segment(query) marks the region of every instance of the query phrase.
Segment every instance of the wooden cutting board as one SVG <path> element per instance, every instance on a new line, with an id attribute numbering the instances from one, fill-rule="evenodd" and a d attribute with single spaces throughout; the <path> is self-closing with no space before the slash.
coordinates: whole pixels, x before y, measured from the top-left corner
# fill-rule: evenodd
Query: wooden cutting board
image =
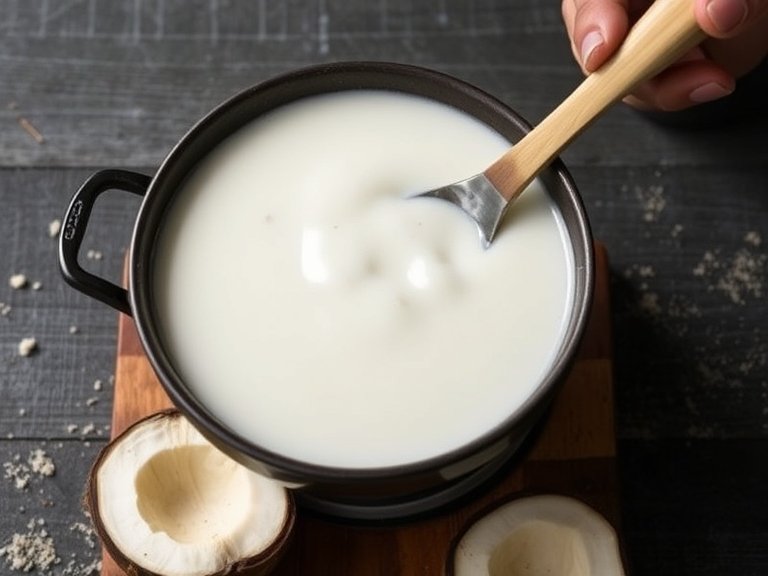
<path id="1" fill-rule="evenodd" d="M 519 462 L 474 498 L 460 507 L 425 520 L 384 528 L 365 528 L 333 523 L 299 511 L 294 542 L 276 571 L 277 575 L 424 575 L 441 575 L 451 541 L 471 516 L 496 501 L 520 493 L 560 493 L 574 496 L 590 504 L 619 529 L 619 509 L 616 471 L 608 263 L 604 247 L 596 244 L 596 286 L 591 318 L 576 362 L 545 422 L 536 433 Z M 113 437 L 140 418 L 171 405 L 142 350 L 132 319 L 120 315 L 112 430 Z M 118 576 L 122 573 L 104 551 L 103 576 Z"/>

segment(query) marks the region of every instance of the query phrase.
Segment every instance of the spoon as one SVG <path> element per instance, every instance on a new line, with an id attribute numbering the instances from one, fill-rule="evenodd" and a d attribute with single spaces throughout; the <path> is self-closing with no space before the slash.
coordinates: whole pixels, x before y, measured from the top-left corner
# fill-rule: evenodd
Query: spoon
<path id="1" fill-rule="evenodd" d="M 466 212 L 477 223 L 483 247 L 488 249 L 495 236 L 506 209 L 523 191 L 532 180 L 582 131 L 605 110 L 632 90 L 634 86 L 658 73 L 704 39 L 705 35 L 696 22 L 693 0 L 656 0 L 632 28 L 616 54 L 598 70 L 591 74 L 553 111 L 537 126 L 483 172 L 467 179 L 415 195 L 410 197 L 434 197 L 453 203 Z"/>

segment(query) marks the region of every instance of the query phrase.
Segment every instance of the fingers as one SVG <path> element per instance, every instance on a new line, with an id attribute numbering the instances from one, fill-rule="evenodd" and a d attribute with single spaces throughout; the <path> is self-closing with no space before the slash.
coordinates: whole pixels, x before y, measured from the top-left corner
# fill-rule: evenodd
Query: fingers
<path id="1" fill-rule="evenodd" d="M 600 66 L 614 53 L 625 37 L 629 27 L 628 6 L 628 0 L 563 0 L 561 7 L 563 16 L 570 39 L 572 50 L 577 61 L 586 73 L 592 72 Z"/>
<path id="2" fill-rule="evenodd" d="M 740 34 L 763 19 L 765 23 L 765 17 L 768 13 L 768 0 L 695 0 L 695 13 L 700 26 L 710 36 L 718 38 L 731 38 Z"/>
<path id="3" fill-rule="evenodd" d="M 594 71 L 610 57 L 625 37 L 629 26 L 635 15 L 643 11 L 648 5 L 648 0 L 562 0 L 561 8 L 574 56 L 586 73 Z M 709 36 L 722 39 L 736 37 L 748 32 L 754 34 L 758 28 L 764 40 L 768 33 L 768 0 L 691 0 L 700 26 Z"/>
<path id="4" fill-rule="evenodd" d="M 637 88 L 625 101 L 636 107 L 670 111 L 679 110 L 728 95 L 734 90 L 736 77 L 755 66 L 768 52 L 768 0 L 690 0 L 693 4 L 699 24 L 708 35 L 716 37 L 706 42 L 707 56 L 700 47 L 695 49 L 685 58 Z M 609 59 L 623 41 L 630 26 L 649 5 L 650 0 L 562 0 L 561 8 L 573 53 L 585 73 L 593 72 Z"/>
<path id="5" fill-rule="evenodd" d="M 631 96 L 624 100 L 637 108 L 654 109 L 664 111 L 675 111 L 684 109 L 694 105 L 718 99 L 730 94 L 734 90 L 735 84 L 733 76 L 720 66 L 705 57 L 702 51 L 697 48 L 688 56 L 650 80 L 637 87 Z"/>
<path id="6" fill-rule="evenodd" d="M 722 39 L 710 38 L 704 44 L 707 56 L 712 60 L 720 64 L 734 76 L 738 78 L 743 76 L 756 67 L 768 56 L 768 11 L 766 11 L 758 21 L 747 26 L 744 31 L 734 38 Z"/>

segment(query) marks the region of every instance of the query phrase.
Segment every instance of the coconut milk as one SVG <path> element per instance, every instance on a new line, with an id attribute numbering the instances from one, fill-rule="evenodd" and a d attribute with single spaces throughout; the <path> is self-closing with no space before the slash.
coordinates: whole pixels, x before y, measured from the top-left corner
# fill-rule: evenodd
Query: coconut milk
<path id="1" fill-rule="evenodd" d="M 561 341 L 573 290 L 573 255 L 560 216 L 549 198 L 535 182 L 514 206 L 490 250 L 482 250 L 475 224 L 455 207 L 434 199 L 403 199 L 408 195 L 478 174 L 509 147 L 508 141 L 478 121 L 449 107 L 417 97 L 383 91 L 357 91 L 310 98 L 283 107 L 241 129 L 209 155 L 183 187 L 165 225 L 156 261 L 155 288 L 164 342 L 182 378 L 202 403 L 235 432 L 266 448 L 301 461 L 338 467 L 365 468 L 411 463 L 449 451 L 485 434 L 505 419 L 539 386 Z"/>

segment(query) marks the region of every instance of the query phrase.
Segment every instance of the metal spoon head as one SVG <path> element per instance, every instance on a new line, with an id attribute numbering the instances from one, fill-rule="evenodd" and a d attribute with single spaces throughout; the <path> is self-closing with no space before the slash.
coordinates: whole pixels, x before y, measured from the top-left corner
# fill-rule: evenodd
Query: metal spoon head
<path id="1" fill-rule="evenodd" d="M 489 248 L 496 234 L 507 207 L 508 202 L 484 174 L 480 173 L 467 179 L 438 188 L 414 195 L 409 198 L 428 197 L 437 198 L 454 204 L 471 217 L 477 225 L 479 231 L 481 243 L 484 249 Z"/>

